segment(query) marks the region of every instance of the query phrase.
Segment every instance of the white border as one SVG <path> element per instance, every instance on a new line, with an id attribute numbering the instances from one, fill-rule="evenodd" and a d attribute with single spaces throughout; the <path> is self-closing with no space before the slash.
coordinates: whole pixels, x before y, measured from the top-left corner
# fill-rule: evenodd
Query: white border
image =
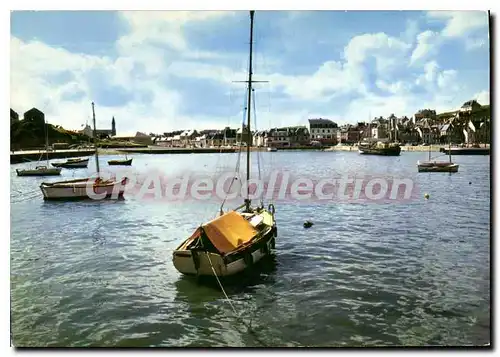
<path id="1" fill-rule="evenodd" d="M 209 2 L 197 0 L 185 0 L 181 2 L 169 2 L 167 7 L 163 1 L 151 1 L 143 0 L 139 2 L 130 0 L 126 0 L 104 4 L 103 0 L 90 0 L 75 2 L 62 2 L 50 0 L 38 1 L 14 1 L 8 0 L 1 4 L 10 10 L 66 10 L 115 10 L 118 5 L 120 9 L 137 10 L 180 10 L 219 10 L 223 9 L 242 10 L 247 10 L 251 7 L 257 10 L 275 10 L 279 9 L 298 10 L 316 9 L 314 10 L 340 9 L 332 7 L 332 3 L 322 0 L 310 0 L 306 2 L 278 1 L 259 0 L 240 2 L 213 0 Z M 439 1 L 422 0 L 418 2 L 390 1 L 386 0 L 370 1 L 351 0 L 340 4 L 344 6 L 343 10 L 365 10 L 369 9 L 382 10 L 413 10 L 417 9 L 428 10 L 485 10 L 489 9 L 496 14 L 498 6 L 494 1 L 459 1 L 455 0 Z M 1 334 L 3 347 L 10 345 L 10 316 L 9 312 L 10 286 L 9 282 L 10 272 L 9 240 L 4 236 L 2 240 L 4 260 L 7 264 L 7 269 L 2 270 L 7 278 L 4 284 L 4 291 L 1 302 L 2 312 L 1 320 L 4 328 Z M 10 181 L 6 174 L 0 176 L 2 181 L 0 185 L 1 195 L 5 198 L 0 201 L 5 205 L 5 210 L 1 216 L 3 227 L 10 227 L 10 202 L 9 193 Z M 2 37 L 2 47 L 10 53 L 9 45 L 10 41 L 10 17 L 9 12 L 3 10 L 1 21 L 4 31 Z M 2 161 L 3 167 L 8 167 L 9 160 L 7 156 L 10 130 L 6 127 L 2 134 L 5 138 L 2 142 Z M 8 71 L 1 71 L 4 94 L 4 98 L 9 98 L 10 84 Z M 10 56 L 3 54 L 2 59 L 6 62 L 5 66 L 9 69 Z M 500 137 L 500 123 L 496 123 L 495 128 L 495 137 Z M 422 350 L 416 355 L 427 355 L 429 351 Z M 498 39 L 498 20 L 494 37 Z M 209 352 L 201 352 L 213 355 L 220 353 L 219 351 Z M 352 355 L 353 352 L 340 352 L 341 355 Z M 1 111 L 6 114 L 10 103 Z M 494 103 L 498 103 L 496 92 L 495 94 Z M 496 210 L 495 221 L 500 215 Z M 497 250 L 500 244 L 495 238 Z M 9 354 L 15 353 L 13 349 L 9 349 Z M 2 122 L 7 123 L 6 116 Z M 500 144 L 497 140 L 495 147 Z M 496 119 L 496 112 L 492 115 Z M 398 354 L 405 351 L 396 351 Z M 63 351 L 62 355 L 68 354 Z M 183 352 L 190 354 L 194 352 Z M 496 276 L 491 272 L 492 277 Z M 380 351 L 386 353 L 390 351 Z M 171 351 L 175 354 L 180 353 Z M 134 352 L 140 354 L 143 352 Z"/>

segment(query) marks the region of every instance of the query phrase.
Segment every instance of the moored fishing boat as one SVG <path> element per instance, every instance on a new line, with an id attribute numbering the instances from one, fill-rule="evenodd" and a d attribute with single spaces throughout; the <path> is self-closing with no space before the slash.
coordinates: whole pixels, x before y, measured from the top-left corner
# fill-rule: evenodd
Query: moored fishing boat
<path id="1" fill-rule="evenodd" d="M 218 217 L 199 226 L 190 237 L 183 241 L 173 252 L 173 265 L 181 274 L 203 276 L 232 276 L 251 268 L 259 261 L 265 257 L 271 255 L 274 248 L 277 231 L 274 205 L 270 204 L 266 209 L 262 201 L 259 206 L 252 206 L 249 196 L 249 187 L 247 187 L 247 197 L 242 206 L 227 212 L 222 212 L 223 203 Z M 252 52 L 254 11 L 250 11 L 250 50 L 247 109 L 247 129 L 250 133 L 250 113 L 252 97 Z M 247 150 L 247 183 L 250 177 L 250 161 L 251 135 L 248 135 Z"/>
<path id="2" fill-rule="evenodd" d="M 399 144 L 387 142 L 366 140 L 359 143 L 358 148 L 359 154 L 370 155 L 395 156 L 399 156 L 401 152 L 401 148 Z"/>
<path id="3" fill-rule="evenodd" d="M 100 176 L 98 149 L 97 143 L 95 143 L 95 156 L 97 175 L 96 179 L 90 178 L 84 178 L 64 181 L 50 182 L 44 182 L 39 186 L 43 194 L 44 200 L 63 200 L 86 199 L 90 198 L 94 199 L 113 198 L 119 198 L 123 197 L 125 186 L 127 182 L 126 178 L 119 182 L 114 180 L 103 180 Z M 96 129 L 94 104 L 92 101 L 92 105 L 94 128 L 94 141 L 96 141 Z M 71 159 L 67 161 L 80 161 L 77 159 Z M 86 159 L 87 164 L 89 159 Z"/>

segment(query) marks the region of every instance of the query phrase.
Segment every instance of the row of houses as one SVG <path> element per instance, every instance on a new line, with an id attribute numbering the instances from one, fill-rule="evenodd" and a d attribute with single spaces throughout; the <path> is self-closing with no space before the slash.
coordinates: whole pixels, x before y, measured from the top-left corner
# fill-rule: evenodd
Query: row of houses
<path id="1" fill-rule="evenodd" d="M 355 124 L 347 124 L 340 126 L 332 120 L 324 118 L 308 119 L 308 126 L 296 126 L 276 128 L 259 131 L 252 131 L 252 145 L 259 147 L 288 147 L 320 144 L 328 146 L 339 144 L 354 144 L 366 138 L 381 140 L 385 139 L 402 143 L 410 143 L 415 144 L 458 143 L 489 142 L 489 107 L 487 109 L 488 115 L 483 117 L 475 115 L 483 108 L 476 100 L 465 102 L 460 109 L 445 116 L 439 115 L 432 109 L 423 109 L 414 114 L 413 118 L 403 117 L 397 117 L 392 113 L 388 118 L 378 117 L 374 118 L 369 122 L 359 122 Z M 208 147 L 231 146 L 247 143 L 248 135 L 245 127 L 238 129 L 226 128 L 222 130 L 205 130 L 198 132 L 194 130 L 184 130 L 168 133 L 154 139 L 157 145 L 177 147 Z"/>

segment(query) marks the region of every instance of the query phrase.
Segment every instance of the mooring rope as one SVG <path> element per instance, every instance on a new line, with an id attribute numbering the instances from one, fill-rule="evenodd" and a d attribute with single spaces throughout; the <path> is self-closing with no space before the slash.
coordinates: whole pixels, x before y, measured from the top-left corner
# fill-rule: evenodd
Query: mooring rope
<path id="1" fill-rule="evenodd" d="M 34 199 L 40 196 L 40 193 L 34 194 L 33 193 L 29 196 L 22 197 L 16 200 L 10 202 L 13 203 L 17 203 L 25 201 L 32 199 Z"/>
<path id="2" fill-rule="evenodd" d="M 206 252 L 212 271 L 225 297 L 227 301 L 231 307 L 236 318 L 246 327 L 248 332 L 253 336 L 256 341 L 264 347 L 268 347 L 266 343 L 259 338 L 255 332 L 251 327 L 251 325 L 247 324 L 242 318 L 240 313 L 239 315 L 231 300 L 227 294 L 220 279 L 219 278 L 212 263 L 209 252 Z"/>

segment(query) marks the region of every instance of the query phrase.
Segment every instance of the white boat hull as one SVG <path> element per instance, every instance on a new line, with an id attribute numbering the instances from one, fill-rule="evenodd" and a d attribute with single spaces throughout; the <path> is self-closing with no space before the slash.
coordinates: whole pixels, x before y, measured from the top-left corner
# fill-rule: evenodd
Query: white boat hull
<path id="1" fill-rule="evenodd" d="M 458 172 L 459 166 L 458 164 L 449 163 L 443 162 L 418 162 L 417 164 L 418 172 L 449 172 L 453 173 Z"/>
<path id="2" fill-rule="evenodd" d="M 225 277 L 235 275 L 244 271 L 245 269 L 250 268 L 243 257 L 227 264 L 223 260 L 220 255 L 206 252 L 197 252 L 199 261 L 199 268 L 196 269 L 191 251 L 188 250 L 180 252 L 175 252 L 173 262 L 175 268 L 184 275 L 214 276 L 212 266 L 212 264 L 218 277 Z M 263 258 L 271 253 L 262 252 L 260 249 L 258 249 L 252 253 L 252 265 L 257 263 Z M 267 244 L 267 252 L 269 252 L 273 249 L 271 239 Z"/>
<path id="3" fill-rule="evenodd" d="M 98 184 L 88 183 L 88 179 L 82 179 L 78 180 L 48 183 L 42 183 L 40 186 L 44 199 L 44 200 L 83 199 L 95 199 L 97 200 L 105 198 L 118 198 L 123 197 L 125 188 L 123 182 L 115 182 L 115 181 Z"/>
<path id="4" fill-rule="evenodd" d="M 184 241 L 173 253 L 173 263 L 175 268 L 181 273 L 186 275 L 209 276 L 214 276 L 214 269 L 217 276 L 226 277 L 235 275 L 248 269 L 268 255 L 271 255 L 274 248 L 277 231 L 274 219 L 274 212 L 264 210 L 259 213 L 246 213 L 248 221 L 254 227 L 258 226 L 258 237 L 251 240 L 245 248 L 231 251 L 225 255 L 202 249 L 191 249 L 190 247 L 197 244 L 195 242 L 196 238 L 191 237 Z"/>

